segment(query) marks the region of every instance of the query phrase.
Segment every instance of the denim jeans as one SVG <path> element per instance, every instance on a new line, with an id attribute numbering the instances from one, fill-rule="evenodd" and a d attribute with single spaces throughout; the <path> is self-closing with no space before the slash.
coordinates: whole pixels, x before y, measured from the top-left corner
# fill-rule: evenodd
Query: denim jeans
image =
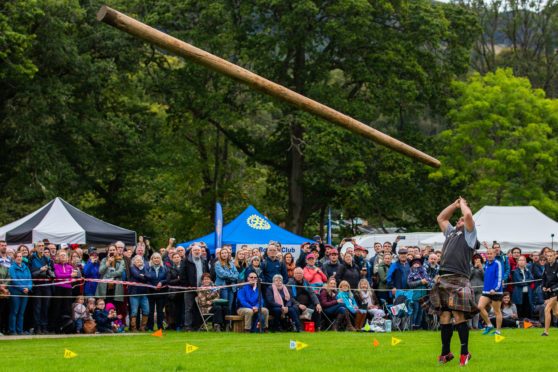
<path id="1" fill-rule="evenodd" d="M 23 327 L 24 315 L 26 307 L 28 301 L 28 297 L 10 297 L 10 304 L 9 325 L 9 329 L 12 334 L 23 333 Z"/>
<path id="2" fill-rule="evenodd" d="M 81 330 L 83 327 L 83 323 L 84 323 L 83 319 L 79 318 L 75 320 L 76 333 L 81 331 Z"/>
<path id="3" fill-rule="evenodd" d="M 422 308 L 417 300 L 412 302 L 410 308 L 411 306 L 412 312 L 412 325 L 415 326 L 421 326 L 423 314 L 423 308 Z"/>
<path id="4" fill-rule="evenodd" d="M 233 297 L 233 292 L 232 288 L 222 288 L 220 292 L 220 298 L 228 300 L 227 311 L 226 315 L 231 315 L 232 313 Z"/>
<path id="5" fill-rule="evenodd" d="M 137 316 L 137 315 L 139 308 L 141 308 L 142 314 L 143 316 L 147 316 L 149 313 L 149 302 L 147 296 L 130 296 L 129 298 L 130 302 L 130 306 L 131 318 Z"/>
<path id="6" fill-rule="evenodd" d="M 346 306 L 344 304 L 338 303 L 337 304 L 326 308 L 323 308 L 323 311 L 330 317 L 334 317 L 337 315 L 344 315 L 347 310 Z"/>

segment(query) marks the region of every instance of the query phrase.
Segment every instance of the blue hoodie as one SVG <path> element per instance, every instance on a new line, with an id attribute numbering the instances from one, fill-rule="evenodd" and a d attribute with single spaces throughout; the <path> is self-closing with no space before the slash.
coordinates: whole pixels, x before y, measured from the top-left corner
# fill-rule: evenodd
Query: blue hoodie
<path id="1" fill-rule="evenodd" d="M 495 259 L 491 262 L 487 261 L 485 264 L 484 283 L 483 294 L 490 294 L 490 290 L 494 290 L 495 294 L 503 294 L 503 270 L 502 263 L 497 259 Z"/>
<path id="2" fill-rule="evenodd" d="M 99 270 L 99 262 L 92 262 L 89 259 L 84 268 L 84 278 L 91 279 L 100 279 Z M 84 296 L 95 296 L 95 294 L 98 283 L 94 282 L 86 281 L 84 288 Z"/>
<path id="3" fill-rule="evenodd" d="M 22 262 L 20 267 L 14 260 L 9 269 L 10 278 L 19 280 L 13 280 L 9 283 L 13 284 L 9 286 L 9 290 L 11 294 L 18 294 L 16 295 L 24 294 L 22 289 L 26 288 L 30 291 L 32 288 L 31 273 L 27 265 Z"/>

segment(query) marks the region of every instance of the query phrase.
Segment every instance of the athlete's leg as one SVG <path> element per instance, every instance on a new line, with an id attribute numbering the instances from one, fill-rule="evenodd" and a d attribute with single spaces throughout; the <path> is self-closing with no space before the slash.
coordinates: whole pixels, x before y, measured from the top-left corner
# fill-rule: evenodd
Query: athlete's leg
<path id="1" fill-rule="evenodd" d="M 500 332 L 502 323 L 501 303 L 501 301 L 492 301 L 492 304 L 495 315 L 496 321 L 496 328 L 497 332 Z"/>
<path id="2" fill-rule="evenodd" d="M 485 296 L 481 296 L 479 300 L 478 306 L 480 314 L 480 315 L 485 322 L 486 326 L 488 327 L 492 327 L 492 325 L 487 313 L 486 308 L 491 302 L 490 298 L 489 298 Z"/>

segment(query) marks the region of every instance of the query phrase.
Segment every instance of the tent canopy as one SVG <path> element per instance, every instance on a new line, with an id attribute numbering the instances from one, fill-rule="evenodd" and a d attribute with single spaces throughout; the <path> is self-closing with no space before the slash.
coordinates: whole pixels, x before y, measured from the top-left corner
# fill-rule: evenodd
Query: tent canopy
<path id="1" fill-rule="evenodd" d="M 71 205 L 62 199 L 57 197 L 36 211 L 18 220 L 0 228 L 0 239 L 6 240 L 7 244 L 25 244 L 34 243 L 40 240 L 46 239 L 55 244 L 69 243 L 86 244 L 107 244 L 120 240 L 129 245 L 136 244 L 136 232 L 110 224 L 85 213 Z"/>
<path id="2" fill-rule="evenodd" d="M 265 245 L 272 241 L 278 241 L 282 246 L 289 245 L 300 245 L 305 242 L 314 242 L 294 234 L 278 226 L 269 220 L 258 211 L 251 205 L 233 220 L 223 227 L 222 233 L 223 237 L 222 244 L 229 244 L 233 246 L 240 244 L 254 245 L 255 244 Z M 203 241 L 208 247 L 213 254 L 215 250 L 215 232 L 214 232 L 203 237 L 179 244 L 187 248 L 191 243 Z"/>
<path id="3" fill-rule="evenodd" d="M 539 250 L 546 246 L 550 247 L 553 243 L 552 233 L 558 238 L 558 223 L 547 216 L 532 206 L 485 206 L 475 213 L 473 217 L 477 229 L 478 239 L 481 243 L 485 240 L 490 246 L 494 240 L 499 243 L 504 251 L 516 247 L 521 248 L 524 253 Z M 424 245 L 429 244 L 439 248 L 442 246 L 445 239 L 442 233 L 439 233 L 420 242 Z"/>

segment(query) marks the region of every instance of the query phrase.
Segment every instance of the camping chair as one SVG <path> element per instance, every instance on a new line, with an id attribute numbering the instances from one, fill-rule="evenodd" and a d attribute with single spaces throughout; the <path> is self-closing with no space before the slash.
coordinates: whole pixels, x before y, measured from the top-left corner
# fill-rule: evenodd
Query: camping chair
<path id="1" fill-rule="evenodd" d="M 392 322 L 392 329 L 397 330 L 402 332 L 411 329 L 411 319 L 412 311 L 410 304 L 413 302 L 412 297 L 412 291 L 397 290 L 396 292 L 395 299 L 393 305 L 388 305 L 384 299 L 382 299 L 382 303 L 385 309 L 386 313 Z"/>
<path id="2" fill-rule="evenodd" d="M 321 322 L 321 330 L 324 331 L 329 331 L 329 329 L 333 326 L 334 320 L 332 321 L 327 314 L 323 311 L 321 313 L 322 324 Z M 327 327 L 324 326 L 327 325 Z"/>
<path id="3" fill-rule="evenodd" d="M 195 302 L 202 319 L 203 327 L 205 330 L 205 331 L 209 332 L 209 327 L 208 323 L 209 323 L 211 319 L 212 321 L 213 313 L 211 313 L 203 314 L 201 309 L 199 305 L 198 297 L 196 295 L 195 300 Z"/>

